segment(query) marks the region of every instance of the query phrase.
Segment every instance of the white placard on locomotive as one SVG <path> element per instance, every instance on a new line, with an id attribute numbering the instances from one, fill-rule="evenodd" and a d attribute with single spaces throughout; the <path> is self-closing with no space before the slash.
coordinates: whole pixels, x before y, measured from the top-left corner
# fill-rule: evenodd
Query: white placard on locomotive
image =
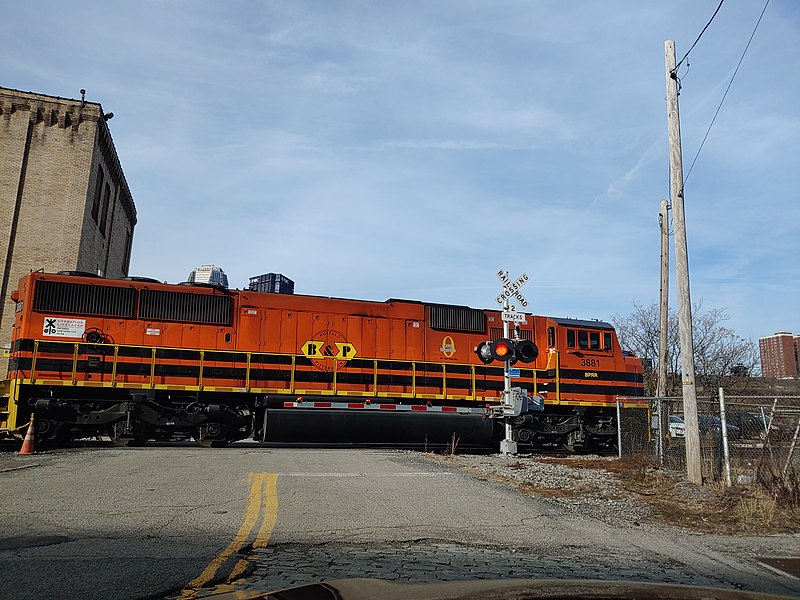
<path id="1" fill-rule="evenodd" d="M 74 319 L 50 317 L 45 317 L 42 336 L 58 337 L 81 338 L 85 332 L 86 326 L 86 320 L 82 319 Z"/>

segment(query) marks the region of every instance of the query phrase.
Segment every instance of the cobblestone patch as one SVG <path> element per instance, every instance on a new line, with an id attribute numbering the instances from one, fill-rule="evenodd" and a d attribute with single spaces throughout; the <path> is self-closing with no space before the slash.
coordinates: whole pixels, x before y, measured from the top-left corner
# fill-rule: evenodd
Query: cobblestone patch
<path id="1" fill-rule="evenodd" d="M 489 579 L 534 578 L 625 580 L 641 582 L 656 582 L 731 587 L 724 583 L 698 574 L 685 564 L 668 560 L 651 562 L 653 557 L 629 556 L 610 553 L 587 556 L 584 549 L 575 549 L 575 554 L 561 553 L 556 556 L 527 551 L 471 546 L 425 540 L 421 541 L 389 544 L 373 547 L 357 544 L 281 545 L 255 550 L 250 557 L 255 567 L 246 577 L 235 582 L 232 590 L 274 590 L 335 579 L 352 578 L 369 578 L 405 582 L 424 582 Z M 210 596 L 218 589 L 198 590 L 197 597 Z"/>

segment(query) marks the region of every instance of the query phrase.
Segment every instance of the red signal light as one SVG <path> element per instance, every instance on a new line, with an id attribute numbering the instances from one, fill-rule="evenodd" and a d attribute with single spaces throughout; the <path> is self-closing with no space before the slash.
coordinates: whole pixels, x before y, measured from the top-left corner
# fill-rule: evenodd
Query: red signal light
<path id="1" fill-rule="evenodd" d="M 493 360 L 515 362 L 515 348 L 514 343 L 512 340 L 505 338 L 501 338 L 491 343 L 490 350 Z"/>
<path id="2" fill-rule="evenodd" d="M 502 357 L 506 357 L 510 353 L 510 349 L 508 345 L 504 343 L 500 343 L 495 346 L 495 352 L 497 356 Z"/>

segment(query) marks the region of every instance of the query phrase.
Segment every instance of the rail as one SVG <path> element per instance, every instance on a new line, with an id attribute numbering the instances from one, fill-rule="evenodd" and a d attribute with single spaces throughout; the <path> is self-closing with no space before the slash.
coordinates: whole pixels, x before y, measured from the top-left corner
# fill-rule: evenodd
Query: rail
<path id="1" fill-rule="evenodd" d="M 489 396 L 492 390 L 480 389 L 481 377 L 500 378 L 502 372 L 489 376 L 477 370 L 491 367 L 462 363 L 403 360 L 399 359 L 359 358 L 360 364 L 371 362 L 371 383 L 355 383 L 342 381 L 343 371 L 348 371 L 347 362 L 336 358 L 313 358 L 333 362 L 317 372 L 330 372 L 330 380 L 315 384 L 327 384 L 324 389 L 304 386 L 298 380 L 298 358 L 308 358 L 301 354 L 194 349 L 62 341 L 56 340 L 34 340 L 27 377 L 21 367 L 15 371 L 15 380 L 21 384 L 95 387 L 169 389 L 298 395 L 332 395 L 449 400 L 499 400 L 498 396 Z M 170 375 L 159 375 L 157 367 L 170 359 L 158 353 L 181 353 L 181 362 L 196 362 L 197 372 L 194 382 L 186 385 L 159 383 L 158 379 L 168 379 Z M 522 370 L 532 372 L 531 376 L 515 378 L 516 382 L 531 384 L 533 394 L 539 394 L 539 376 L 547 374 L 554 360 L 555 403 L 560 403 L 560 362 L 558 352 L 551 348 L 545 369 L 529 369 L 521 364 Z M 253 383 L 269 379 L 253 376 L 259 365 L 267 363 L 269 358 L 277 359 L 275 363 L 289 367 L 281 373 L 289 373 L 284 387 L 262 387 Z M 216 353 L 234 357 L 230 362 L 243 370 L 242 375 L 222 377 L 214 374 L 208 362 L 227 362 L 213 357 Z M 69 356 L 70 366 L 60 368 L 59 373 L 69 372 L 69 378 L 53 379 L 46 374 L 50 371 L 41 368 L 41 361 L 55 354 L 63 361 Z M 143 381 L 124 381 L 132 375 L 121 374 L 120 365 L 132 362 L 145 367 L 146 374 L 137 374 Z M 410 385 L 380 382 L 380 372 L 410 376 Z M 82 357 L 101 357 L 103 366 L 100 371 L 79 368 Z M 208 380 L 224 380 L 241 381 L 242 385 L 207 385 Z M 455 386 L 448 390 L 448 382 L 461 381 L 464 392 L 459 394 L 452 393 Z M 407 370 L 384 366 L 398 362 L 411 365 Z M 410 388 L 408 392 L 385 391 L 381 387 Z M 101 381 L 86 379 L 87 374 L 101 376 Z M 347 385 L 364 387 L 360 390 L 344 389 Z M 431 385 L 432 378 L 442 381 L 439 386 Z M 357 367 L 362 376 L 369 368 Z M 56 351 L 51 348 L 64 346 L 64 351 Z M 465 381 L 469 382 L 468 393 L 463 387 Z M 11 356 L 19 358 L 22 352 L 18 351 Z M 123 355 L 135 360 L 122 360 Z M 186 353 L 193 354 L 192 358 L 185 358 Z M 423 392 L 433 389 L 438 393 Z M 186 374 L 174 377 L 187 378 Z M 133 352 L 120 352 L 129 349 Z"/>

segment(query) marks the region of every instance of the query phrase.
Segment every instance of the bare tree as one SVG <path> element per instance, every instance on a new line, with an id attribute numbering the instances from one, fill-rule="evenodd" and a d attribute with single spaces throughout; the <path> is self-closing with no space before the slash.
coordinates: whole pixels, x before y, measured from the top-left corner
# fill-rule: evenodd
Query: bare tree
<path id="1" fill-rule="evenodd" d="M 714 393 L 719 386 L 734 391 L 741 391 L 746 388 L 759 363 L 758 351 L 754 343 L 738 336 L 734 330 L 722 325 L 729 317 L 723 308 L 703 311 L 701 301 L 693 307 L 693 336 L 695 356 L 696 383 L 704 392 Z M 654 395 L 656 387 L 658 352 L 658 303 L 653 303 L 647 307 L 634 302 L 634 311 L 628 316 L 616 315 L 612 317 L 622 348 L 633 352 L 642 359 L 647 394 Z M 666 389 L 668 395 L 680 395 L 680 358 L 677 314 L 671 310 L 668 319 L 667 376 Z"/>

